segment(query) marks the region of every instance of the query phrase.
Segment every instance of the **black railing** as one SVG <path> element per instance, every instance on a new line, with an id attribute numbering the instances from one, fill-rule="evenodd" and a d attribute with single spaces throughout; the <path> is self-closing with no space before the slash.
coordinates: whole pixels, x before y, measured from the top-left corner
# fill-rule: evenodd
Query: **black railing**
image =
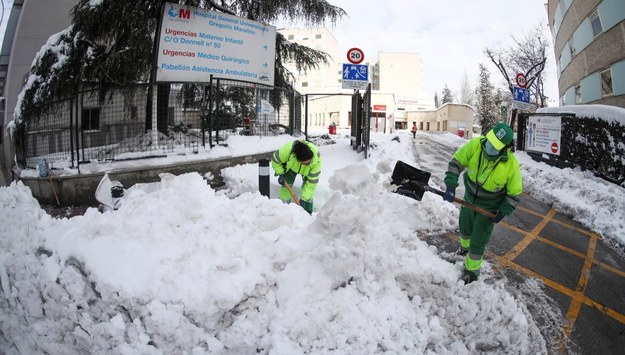
<path id="1" fill-rule="evenodd" d="M 231 134 L 256 135 L 299 134 L 301 129 L 301 95 L 295 91 L 230 80 L 214 79 L 208 84 L 157 84 L 166 90 L 156 89 L 156 85 L 139 85 L 111 90 L 103 100 L 97 91 L 83 91 L 75 97 L 50 103 L 41 117 L 30 117 L 24 120 L 25 124 L 18 132 L 16 147 L 18 161 L 23 167 L 35 168 L 43 158 L 56 168 L 65 167 L 75 168 L 80 164 L 145 158 L 173 154 L 196 154 L 201 149 L 210 149 L 213 145 L 223 144 Z M 154 107 L 151 100 L 157 90 L 161 98 L 163 92 L 168 93 L 165 106 L 163 98 Z"/>

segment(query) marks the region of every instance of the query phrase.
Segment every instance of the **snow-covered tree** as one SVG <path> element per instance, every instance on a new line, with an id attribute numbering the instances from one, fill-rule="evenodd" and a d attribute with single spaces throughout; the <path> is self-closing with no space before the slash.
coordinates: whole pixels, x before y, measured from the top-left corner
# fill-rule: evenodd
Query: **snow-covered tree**
<path id="1" fill-rule="evenodd" d="M 75 96 L 78 91 L 84 89 L 98 89 L 102 99 L 114 88 L 128 87 L 132 84 L 151 82 L 152 68 L 154 60 L 155 35 L 162 7 L 166 0 L 103 0 L 99 1 L 81 0 L 71 11 L 72 24 L 69 28 L 49 38 L 47 44 L 39 51 L 27 76 L 16 111 L 16 123 L 37 119 L 54 100 Z M 178 3 L 223 12 L 263 23 L 271 23 L 281 18 L 293 21 L 300 21 L 311 27 L 329 22 L 333 24 L 345 14 L 344 10 L 323 0 L 299 0 L 287 1 L 257 0 L 222 0 L 218 2 L 202 0 L 179 0 Z M 287 61 L 292 61 L 299 71 L 315 68 L 327 62 L 328 54 L 323 52 L 287 41 L 280 33 L 276 34 L 275 87 L 290 87 L 293 75 L 284 66 Z M 158 100 L 164 100 L 169 94 L 169 84 L 160 84 L 158 90 Z M 158 130 L 167 130 L 166 114 L 159 114 Z M 146 129 L 151 129 L 151 118 L 146 119 Z"/>
<path id="2" fill-rule="evenodd" d="M 445 84 L 445 86 L 443 90 L 443 93 L 442 104 L 449 103 L 453 103 L 454 99 L 453 95 L 447 84 Z"/>
<path id="3" fill-rule="evenodd" d="M 475 92 L 469 80 L 468 75 L 465 70 L 462 81 L 460 89 L 459 98 L 459 103 L 473 106 L 475 99 Z"/>
<path id="4" fill-rule="evenodd" d="M 477 123 L 482 128 L 482 132 L 485 133 L 492 128 L 498 120 L 498 106 L 496 105 L 494 88 L 490 81 L 490 73 L 484 64 L 479 64 L 479 82 L 476 91 Z"/>
<path id="5" fill-rule="evenodd" d="M 439 93 L 435 92 L 434 100 L 435 108 L 439 108 L 440 107 L 440 103 L 439 99 L 438 94 Z"/>

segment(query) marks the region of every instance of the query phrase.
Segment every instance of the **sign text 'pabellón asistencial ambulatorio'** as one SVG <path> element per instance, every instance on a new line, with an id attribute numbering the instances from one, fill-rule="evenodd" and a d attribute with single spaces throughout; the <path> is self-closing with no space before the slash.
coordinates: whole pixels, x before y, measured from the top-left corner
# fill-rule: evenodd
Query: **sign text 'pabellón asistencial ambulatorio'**
<path id="1" fill-rule="evenodd" d="M 166 4 L 163 9 L 158 44 L 156 78 L 157 82 L 208 82 L 211 75 L 218 78 L 240 80 L 273 86 L 275 53 L 276 27 L 223 13 L 174 4 Z"/>

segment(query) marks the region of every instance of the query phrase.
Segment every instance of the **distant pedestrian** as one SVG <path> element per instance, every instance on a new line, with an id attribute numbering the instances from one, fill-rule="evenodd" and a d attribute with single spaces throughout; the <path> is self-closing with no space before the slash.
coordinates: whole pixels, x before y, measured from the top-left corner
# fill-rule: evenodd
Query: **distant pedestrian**
<path id="1" fill-rule="evenodd" d="M 444 182 L 446 186 L 446 190 L 442 197 L 445 201 L 454 202 L 455 193 L 460 173 L 466 169 L 463 176 L 465 191 L 464 200 L 488 211 L 496 215 L 492 219 L 465 207 L 461 207 L 459 219 L 460 248 L 456 254 L 465 255 L 465 268 L 462 279 L 466 284 L 475 281 L 479 274 L 485 250 L 491 236 L 495 224 L 499 222 L 506 216 L 511 214 L 519 203 L 522 190 L 522 179 L 519 163 L 515 155 L 511 150 L 513 139 L 513 130 L 505 123 L 499 123 L 484 137 L 477 137 L 470 140 L 454 153 L 449 163 Z"/>
<path id="2" fill-rule="evenodd" d="M 300 174 L 303 180 L 299 204 L 310 214 L 312 214 L 313 208 L 313 198 L 319 179 L 321 172 L 321 159 L 318 149 L 313 143 L 303 140 L 297 140 L 285 144 L 273 154 L 272 161 L 272 166 L 281 186 L 279 193 L 279 197 L 284 203 L 289 203 L 292 198 L 290 193 L 285 186 L 285 182 L 292 186 L 297 175 Z"/>
<path id="3" fill-rule="evenodd" d="M 411 129 L 411 132 L 413 136 L 414 139 L 416 136 L 417 129 L 416 122 L 413 122 L 413 125 Z"/>

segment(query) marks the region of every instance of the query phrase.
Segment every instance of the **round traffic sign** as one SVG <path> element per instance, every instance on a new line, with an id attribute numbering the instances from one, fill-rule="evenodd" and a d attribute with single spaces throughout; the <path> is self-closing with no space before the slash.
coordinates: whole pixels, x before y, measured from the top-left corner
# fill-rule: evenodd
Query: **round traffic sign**
<path id="1" fill-rule="evenodd" d="M 355 64 L 360 64 L 364 59 L 364 54 L 362 50 L 358 48 L 352 48 L 347 51 L 347 58 L 350 63 Z"/>
<path id="2" fill-rule="evenodd" d="M 522 88 L 526 88 L 527 82 L 526 76 L 524 74 L 520 73 L 519 72 L 516 76 L 516 82 L 518 86 Z"/>
<path id="3" fill-rule="evenodd" d="M 559 149 L 558 144 L 554 142 L 551 145 L 551 149 L 552 153 L 557 153 Z"/>

